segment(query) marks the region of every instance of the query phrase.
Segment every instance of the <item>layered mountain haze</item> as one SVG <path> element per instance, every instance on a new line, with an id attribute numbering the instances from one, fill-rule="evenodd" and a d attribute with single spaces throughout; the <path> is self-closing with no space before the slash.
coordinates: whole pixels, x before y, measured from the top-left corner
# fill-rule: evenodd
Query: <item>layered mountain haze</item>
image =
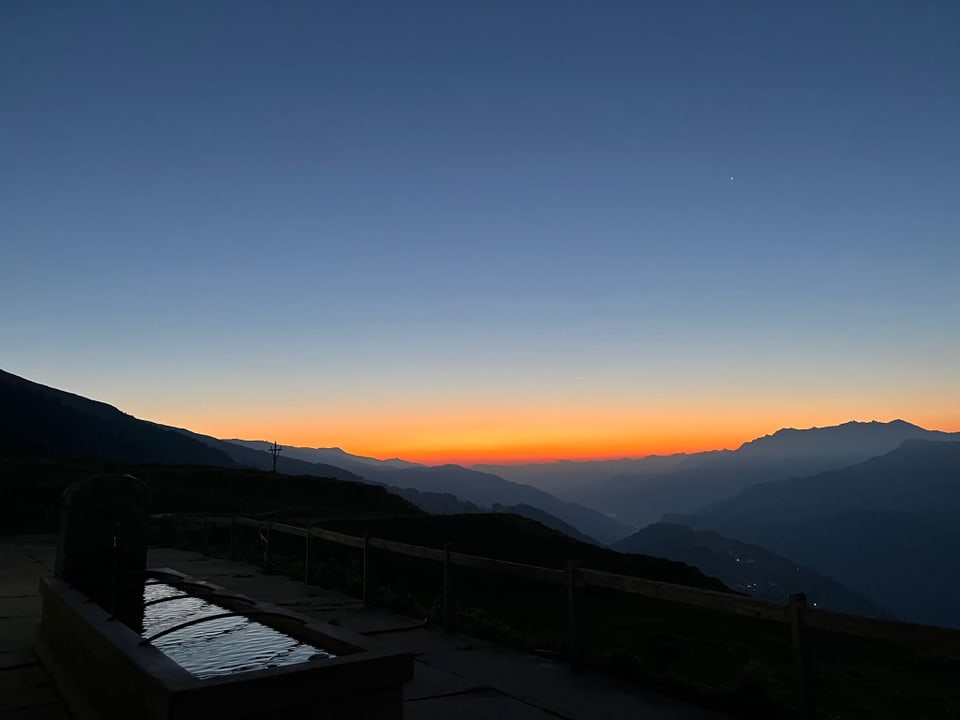
<path id="1" fill-rule="evenodd" d="M 599 462 L 577 463 L 570 462 L 520 466 L 483 466 L 508 478 L 545 488 L 552 487 L 561 498 L 589 506 L 613 516 L 625 523 L 641 527 L 658 521 L 666 515 L 692 513 L 708 505 L 730 497 L 754 485 L 841 468 L 893 450 L 906 440 L 916 439 L 939 440 L 960 439 L 960 434 L 926 430 L 901 420 L 889 422 L 850 422 L 837 426 L 802 430 L 784 429 L 741 445 L 739 449 Z"/>
<path id="2" fill-rule="evenodd" d="M 902 420 L 898 419 L 885 423 L 876 421 L 864 422 L 853 421 L 836 426 L 803 430 L 790 428 L 781 429 L 775 433 L 743 443 L 737 452 L 746 457 L 791 458 L 799 460 L 803 458 L 814 458 L 818 462 L 830 461 L 845 465 L 860 461 L 863 456 L 872 457 L 886 453 L 908 440 L 960 441 L 960 433 L 950 433 L 934 430 L 928 430 Z"/>
<path id="3" fill-rule="evenodd" d="M 531 505 L 556 517 L 604 544 L 613 542 L 629 534 L 630 528 L 600 512 L 580 504 L 564 501 L 531 486 L 511 482 L 492 474 L 479 472 L 454 465 L 445 465 L 434 467 L 417 467 L 368 474 L 368 478 L 393 486 L 432 492 L 450 491 L 462 499 L 473 502 L 485 507 L 491 507 L 498 503 L 508 505 Z"/>
<path id="4" fill-rule="evenodd" d="M 639 553 L 683 562 L 696 567 L 709 576 L 715 577 L 731 588 L 757 598 L 785 604 L 792 593 L 805 592 L 813 607 L 848 613 L 876 617 L 890 617 L 887 613 L 865 597 L 854 592 L 831 579 L 756 545 L 740 542 L 713 532 L 693 530 L 687 526 L 669 523 L 658 523 L 647 527 L 613 545 L 613 549 L 623 552 Z"/>
<path id="5" fill-rule="evenodd" d="M 680 520 L 699 530 L 711 530 L 741 541 L 760 545 L 828 576 L 879 604 L 902 620 L 960 627 L 960 480 L 960 442 L 910 440 L 889 453 L 855 465 L 810 476 L 761 484 Z"/>
<path id="6" fill-rule="evenodd" d="M 281 457 L 292 458 L 303 462 L 328 464 L 343 468 L 361 475 L 366 471 L 385 468 L 400 469 L 411 467 L 417 467 L 421 465 L 397 458 L 382 460 L 375 458 L 350 454 L 338 447 L 330 448 L 316 448 L 289 446 L 283 445 Z M 235 445 L 262 451 L 267 451 L 273 443 L 265 441 L 252 441 L 240 439 L 230 439 L 225 441 Z"/>
<path id="7" fill-rule="evenodd" d="M 526 504 L 506 505 L 495 503 L 489 508 L 483 507 L 471 502 L 461 500 L 450 493 L 437 493 L 404 488 L 390 487 L 391 492 L 407 500 L 421 509 L 433 515 L 451 515 L 480 514 L 489 512 L 518 515 L 535 521 L 546 527 L 582 542 L 596 545 L 600 544 L 597 540 L 580 532 L 577 528 L 538 508 Z"/>
<path id="8" fill-rule="evenodd" d="M 456 465 L 424 466 L 397 460 L 383 461 L 350 455 L 338 449 L 290 448 L 291 455 L 302 458 L 331 457 L 331 452 L 343 457 L 342 464 L 363 475 L 366 480 L 392 487 L 430 493 L 450 493 L 460 500 L 473 503 L 481 508 L 490 508 L 498 504 L 506 506 L 531 506 L 551 515 L 587 536 L 603 544 L 609 544 L 630 534 L 631 528 L 600 512 L 580 504 L 564 501 L 534 487 L 510 481 L 491 473 L 486 473 Z M 252 449 L 266 448 L 269 444 L 263 441 L 231 440 L 233 444 Z"/>
<path id="9" fill-rule="evenodd" d="M 273 470 L 274 457 L 265 449 L 271 443 L 263 443 L 263 449 L 246 446 L 200 434 L 181 428 L 176 429 L 183 434 L 223 453 L 238 466 L 263 470 Z M 312 475 L 352 481 L 364 481 L 361 476 L 344 468 L 320 462 L 310 462 L 281 454 L 276 460 L 276 468 L 279 473 L 294 475 Z"/>
<path id="10" fill-rule="evenodd" d="M 609 460 L 595 460 L 579 461 L 563 460 L 552 462 L 507 465 L 483 463 L 474 465 L 474 469 L 499 475 L 512 481 L 525 483 L 564 498 L 578 495 L 588 486 L 600 482 L 605 478 L 634 474 L 656 474 L 672 471 L 696 456 L 684 453 L 670 455 L 649 455 L 644 457 Z M 711 455 L 715 453 L 729 451 L 711 451 L 700 455 Z"/>

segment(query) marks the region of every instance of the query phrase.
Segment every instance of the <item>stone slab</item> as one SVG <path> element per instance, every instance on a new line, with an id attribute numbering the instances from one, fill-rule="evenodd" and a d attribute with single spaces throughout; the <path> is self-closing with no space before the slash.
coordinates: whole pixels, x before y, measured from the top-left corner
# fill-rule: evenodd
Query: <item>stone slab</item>
<path id="1" fill-rule="evenodd" d="M 408 702 L 404 706 L 404 720 L 438 720 L 444 718 L 457 718 L 457 720 L 557 720 L 557 716 L 526 704 L 503 694 L 491 690 Z M 603 717 L 599 713 L 596 718 Z"/>
<path id="2" fill-rule="evenodd" d="M 611 720 L 632 720 L 642 711 L 646 716 L 658 720 L 702 720 L 727 718 L 725 714 L 710 711 L 679 701 L 603 676 L 575 673 L 563 662 L 497 647 L 486 647 L 472 650 L 459 649 L 424 653 L 417 658 L 420 662 L 471 678 L 479 684 L 488 685 L 530 704 L 563 717 L 590 719 L 596 717 L 598 698 L 602 698 L 603 718 Z"/>
<path id="3" fill-rule="evenodd" d="M 24 594 L 20 595 L 6 595 L 0 589 L 0 618 L 33 618 L 38 620 L 41 614 L 42 605 L 39 597 L 35 594 L 29 595 Z"/>
<path id="4" fill-rule="evenodd" d="M 52 683 L 49 678 L 37 663 L 27 666 L 0 672 L 0 712 L 7 712 L 47 705 L 58 702 L 58 697 Z"/>
<path id="5" fill-rule="evenodd" d="M 445 695 L 458 694 L 481 689 L 469 679 L 417 661 L 414 664 L 414 678 L 404 687 L 404 698 L 409 701 Z"/>
<path id="6" fill-rule="evenodd" d="M 37 662 L 36 657 L 32 647 L 0 647 L 0 671 L 20 666 L 33 664 Z M 4 639 L 0 634 L 0 642 Z"/>
<path id="7" fill-rule="evenodd" d="M 32 647 L 34 636 L 39 618 L 8 617 L 10 618 L 0 618 L 0 648 L 10 651 L 24 650 Z"/>
<path id="8" fill-rule="evenodd" d="M 20 575 L 4 577 L 0 577 L 0 596 L 7 598 L 39 598 L 38 582 L 40 577 L 52 575 L 46 571 L 41 566 L 33 565 L 24 569 Z"/>
<path id="9" fill-rule="evenodd" d="M 0 711 L 0 720 L 71 720 L 63 706 L 59 701 L 46 704 L 8 711 Z"/>

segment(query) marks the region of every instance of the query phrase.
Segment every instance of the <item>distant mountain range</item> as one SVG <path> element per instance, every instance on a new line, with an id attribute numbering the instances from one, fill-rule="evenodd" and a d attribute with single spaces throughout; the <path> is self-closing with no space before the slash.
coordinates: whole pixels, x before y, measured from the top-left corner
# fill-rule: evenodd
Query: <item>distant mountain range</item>
<path id="1" fill-rule="evenodd" d="M 292 458 L 324 458 L 339 457 L 341 465 L 363 475 L 366 480 L 395 488 L 411 489 L 427 493 L 450 493 L 462 500 L 486 509 L 498 504 L 510 507 L 529 506 L 553 516 L 564 524 L 574 527 L 582 534 L 603 544 L 609 544 L 626 536 L 631 532 L 631 528 L 600 512 L 576 503 L 566 502 L 531 486 L 508 481 L 496 475 L 466 468 L 457 465 L 425 466 L 398 460 L 383 461 L 351 455 L 339 449 L 286 448 L 282 451 Z M 232 444 L 251 450 L 264 451 L 271 444 L 265 441 L 231 440 Z"/>
<path id="2" fill-rule="evenodd" d="M 659 521 L 664 515 L 692 513 L 710 504 L 726 499 L 754 485 L 842 468 L 893 450 L 906 440 L 917 439 L 945 441 L 960 440 L 960 434 L 926 430 L 901 420 L 889 422 L 850 422 L 837 426 L 804 430 L 786 429 L 743 444 L 739 449 L 599 462 L 575 463 L 571 462 L 516 466 L 481 466 L 506 478 L 540 487 L 570 501 L 578 502 L 613 516 L 626 524 L 640 527 Z"/>
<path id="3" fill-rule="evenodd" d="M 872 600 L 902 620 L 960 627 L 960 443 L 910 440 L 888 453 L 848 467 L 811 476 L 760 484 L 691 515 L 671 518 L 700 530 L 712 530 L 744 542 L 760 545 L 828 576 Z"/>
<path id="4" fill-rule="evenodd" d="M 176 428 L 177 431 L 223 453 L 237 466 L 264 470 L 271 470 L 273 466 L 273 458 L 271 454 L 262 449 L 258 449 L 200 434 L 181 428 Z M 365 481 L 362 476 L 342 467 L 319 462 L 310 462 L 281 454 L 277 459 L 277 471 L 282 474 L 297 475 L 309 475 L 327 477 L 358 482 Z"/>
<path id="5" fill-rule="evenodd" d="M 679 561 L 697 567 L 706 575 L 715 577 L 731 588 L 760 599 L 785 603 L 791 593 L 805 592 L 813 606 L 840 612 L 883 618 L 890 616 L 865 597 L 851 591 L 833 580 L 760 547 L 728 538 L 714 532 L 693 530 L 683 524 L 659 523 L 647 527 L 611 546 L 616 551 L 637 553 Z"/>
<path id="6" fill-rule="evenodd" d="M 305 462 L 327 464 L 343 468 L 360 475 L 371 469 L 400 469 L 424 466 L 397 458 L 385 460 L 351 454 L 337 447 L 329 448 L 316 448 L 289 446 L 283 446 L 281 457 L 291 458 Z M 228 439 L 227 442 L 262 451 L 267 451 L 273 443 L 265 441 L 251 441 L 239 439 Z"/>

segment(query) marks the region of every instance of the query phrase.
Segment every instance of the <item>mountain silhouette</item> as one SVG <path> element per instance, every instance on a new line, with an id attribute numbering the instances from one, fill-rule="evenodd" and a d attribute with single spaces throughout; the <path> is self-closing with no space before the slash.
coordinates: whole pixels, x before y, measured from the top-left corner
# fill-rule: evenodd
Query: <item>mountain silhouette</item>
<path id="1" fill-rule="evenodd" d="M 197 433 L 177 427 L 178 431 L 224 453 L 235 463 L 241 467 L 263 470 L 271 470 L 273 466 L 273 456 L 265 450 L 273 443 L 257 443 L 264 449 L 259 449 Z M 276 467 L 278 473 L 290 475 L 310 475 L 357 482 L 362 482 L 364 478 L 348 469 L 324 463 L 304 461 L 285 455 L 286 447 L 277 459 Z"/>
<path id="2" fill-rule="evenodd" d="M 854 465 L 814 475 L 761 484 L 681 519 L 697 530 L 711 530 L 744 542 L 758 544 L 828 576 L 869 598 L 902 620 L 960 627 L 960 464 L 960 443 L 910 440 L 889 453 Z"/>
<path id="3" fill-rule="evenodd" d="M 351 454 L 337 447 L 327 448 L 315 448 L 291 446 L 283 446 L 282 457 L 290 458 L 305 462 L 334 465 L 360 475 L 372 468 L 389 469 L 399 469 L 411 467 L 422 467 L 422 465 L 397 458 L 386 460 Z M 273 443 L 266 441 L 251 441 L 239 439 L 230 439 L 225 442 L 263 451 L 267 450 Z"/>
<path id="4" fill-rule="evenodd" d="M 647 527 L 611 546 L 616 551 L 637 553 L 679 561 L 696 567 L 709 576 L 716 577 L 729 587 L 757 598 L 782 603 L 786 602 L 791 593 L 805 592 L 810 602 L 818 608 L 874 617 L 890 617 L 887 613 L 866 598 L 846 588 L 833 580 L 758 546 L 745 543 L 708 531 L 696 531 L 684 525 L 669 523 L 658 523 Z"/>
<path id="5" fill-rule="evenodd" d="M 866 422 L 853 421 L 836 426 L 803 430 L 787 428 L 745 443 L 735 452 L 746 457 L 799 458 L 807 457 L 822 458 L 835 458 L 838 463 L 851 464 L 850 458 L 874 457 L 886 453 L 908 440 L 919 439 L 943 441 L 960 440 L 960 433 L 949 433 L 925 429 L 902 420 L 898 419 L 886 423 L 874 421 Z"/>
<path id="6" fill-rule="evenodd" d="M 894 449 L 908 439 L 960 440 L 960 434 L 926 430 L 901 420 L 889 422 L 850 422 L 835 426 L 802 430 L 784 429 L 741 445 L 739 449 L 588 463 L 562 463 L 525 466 L 484 466 L 508 478 L 555 490 L 563 499 L 581 503 L 613 516 L 625 523 L 642 526 L 656 522 L 666 515 L 692 513 L 708 505 L 733 496 L 747 488 L 765 482 L 815 474 L 861 462 Z"/>
<path id="7" fill-rule="evenodd" d="M 682 562 L 636 554 L 621 553 L 608 548 L 585 543 L 515 514 L 485 513 L 481 514 L 412 516 L 386 518 L 336 519 L 327 524 L 328 528 L 358 535 L 368 533 L 373 536 L 429 547 L 442 548 L 445 543 L 452 543 L 458 552 L 558 569 L 563 569 L 572 558 L 582 567 L 723 592 L 731 591 L 723 583 Z"/>
<path id="8" fill-rule="evenodd" d="M 409 501 L 422 510 L 434 515 L 477 514 L 490 512 L 497 513 L 515 514 L 535 521 L 549 528 L 582 542 L 599 545 L 597 541 L 581 532 L 571 525 L 540 509 L 529 505 L 504 505 L 496 502 L 489 508 L 485 508 L 468 501 L 461 500 L 451 493 L 441 493 L 422 491 L 406 488 L 389 487 L 391 492 Z"/>
<path id="9" fill-rule="evenodd" d="M 574 528 L 582 534 L 603 544 L 608 544 L 629 535 L 632 529 L 600 512 L 577 503 L 566 502 L 534 487 L 506 480 L 502 477 L 452 464 L 437 466 L 423 466 L 399 460 L 383 461 L 351 455 L 335 448 L 339 456 L 346 456 L 341 462 L 355 472 L 361 473 L 366 480 L 399 489 L 410 489 L 428 493 L 448 493 L 463 501 L 472 503 L 482 509 L 488 509 L 498 504 L 510 507 L 531 506 Z M 330 457 L 329 449 L 294 448 L 299 457 Z M 265 441 L 230 440 L 230 442 L 249 449 L 267 447 Z"/>
<path id="10" fill-rule="evenodd" d="M 0 454 L 10 457 L 38 457 L 62 460 L 211 465 L 232 468 L 236 464 L 223 452 L 165 426 L 137 419 L 109 405 L 39 384 L 0 370 Z"/>

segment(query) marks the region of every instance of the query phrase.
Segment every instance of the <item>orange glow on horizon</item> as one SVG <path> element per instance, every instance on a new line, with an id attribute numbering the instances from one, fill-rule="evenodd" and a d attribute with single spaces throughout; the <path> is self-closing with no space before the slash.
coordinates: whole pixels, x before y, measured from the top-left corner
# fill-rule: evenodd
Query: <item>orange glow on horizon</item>
<path id="1" fill-rule="evenodd" d="M 529 416 L 525 418 L 447 418 L 445 422 L 429 418 L 406 418 L 400 422 L 344 422 L 337 427 L 319 428 L 308 422 L 283 423 L 235 421 L 197 424 L 192 429 L 217 437 L 267 440 L 298 447 L 339 447 L 349 453 L 383 459 L 398 458 L 425 464 L 517 464 L 563 460 L 580 461 L 688 453 L 736 447 L 753 437 L 724 428 L 720 431 L 698 427 L 680 427 L 678 422 L 665 422 L 651 430 L 638 428 L 636 420 L 618 417 L 582 424 L 563 417 L 558 425 Z"/>
<path id="2" fill-rule="evenodd" d="M 438 433 L 431 441 L 392 443 L 386 446 L 370 443 L 360 443 L 356 446 L 364 449 L 358 453 L 375 457 L 397 457 L 425 464 L 517 464 L 546 462 L 604 460 L 684 453 L 739 447 L 744 441 L 732 433 L 655 432 L 629 431 L 613 428 L 545 429 L 501 431 L 485 429 L 462 433 Z"/>
<path id="3" fill-rule="evenodd" d="M 445 423 L 434 420 L 406 418 L 406 422 L 344 422 L 322 427 L 304 420 L 279 422 L 277 418 L 260 418 L 256 421 L 243 420 L 200 422 L 190 427 L 195 431 L 223 438 L 277 441 L 283 445 L 303 447 L 339 447 L 348 453 L 382 459 L 398 458 L 425 464 L 518 464 L 562 461 L 597 461 L 728 449 L 735 450 L 745 442 L 773 433 L 784 427 L 804 428 L 832 426 L 857 418 L 842 418 L 838 419 L 805 418 L 805 422 L 785 423 L 766 418 L 722 418 L 714 422 L 702 417 L 685 422 L 677 417 L 638 426 L 637 418 L 627 424 L 624 418 L 603 422 L 553 425 L 535 422 L 460 422 L 452 418 Z M 955 432 L 960 430 L 960 422 L 921 421 L 903 418 L 928 429 Z M 879 419 L 886 422 L 899 416 L 888 416 Z"/>
<path id="4" fill-rule="evenodd" d="M 422 399 L 401 403 L 356 397 L 347 402 L 321 402 L 306 397 L 268 403 L 232 396 L 189 409 L 168 404 L 160 396 L 151 407 L 132 407 L 133 403 L 120 403 L 139 417 L 221 438 L 276 441 L 282 445 L 317 448 L 338 447 L 349 453 L 383 459 L 396 458 L 427 464 L 515 464 L 536 462 L 605 460 L 739 448 L 743 443 L 785 428 L 830 427 L 853 420 L 888 422 L 898 418 L 931 430 L 960 432 L 960 415 L 953 397 L 936 391 L 924 397 L 848 398 L 744 396 L 731 392 L 693 398 L 614 395 L 571 399 L 560 396 L 489 398 L 472 402 L 455 399 Z"/>
<path id="5" fill-rule="evenodd" d="M 487 453 L 454 448 L 429 451 L 382 455 L 372 452 L 359 454 L 377 457 L 398 457 L 427 465 L 457 464 L 466 466 L 487 464 L 500 465 L 512 465 L 546 463 L 565 461 L 578 462 L 617 460 L 627 458 L 635 459 L 652 455 L 663 456 L 684 453 L 689 454 L 727 448 L 736 449 L 742 442 L 718 446 L 709 445 L 699 446 L 685 445 L 673 447 L 640 448 L 636 445 L 622 448 L 589 448 L 561 447 L 545 444 L 539 447 L 491 448 Z"/>

